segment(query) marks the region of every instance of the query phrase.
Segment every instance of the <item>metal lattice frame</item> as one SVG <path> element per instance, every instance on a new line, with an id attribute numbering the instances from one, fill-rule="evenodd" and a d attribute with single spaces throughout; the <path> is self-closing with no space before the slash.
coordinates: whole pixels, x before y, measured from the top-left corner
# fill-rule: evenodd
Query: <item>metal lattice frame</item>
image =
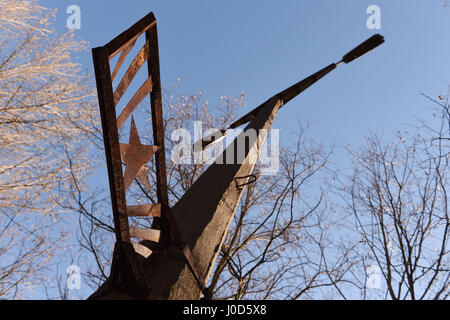
<path id="1" fill-rule="evenodd" d="M 139 278 L 143 276 L 133 251 L 148 256 L 152 252 L 147 248 L 131 241 L 131 237 L 157 242 L 165 242 L 169 234 L 163 229 L 168 223 L 160 223 L 167 218 L 165 214 L 169 208 L 166 175 L 163 121 L 158 47 L 157 26 L 154 14 L 150 13 L 106 45 L 92 50 L 95 70 L 105 149 L 114 220 L 115 235 L 117 240 L 112 268 L 111 277 L 116 277 L 116 281 L 124 283 L 124 277 L 130 277 L 130 266 L 133 278 Z M 157 190 L 158 204 L 139 206 L 127 206 L 126 199 L 126 191 L 130 183 L 130 177 L 123 177 L 122 162 L 127 152 L 132 152 L 131 147 L 127 150 L 126 145 L 119 142 L 118 130 L 132 114 L 135 109 L 149 94 L 151 107 L 157 182 Z M 146 62 L 148 69 L 148 77 L 136 92 L 118 117 L 116 111 L 116 106 L 129 87 L 137 73 Z M 116 88 L 112 84 L 128 55 L 135 45 L 138 38 L 145 34 L 145 44 L 134 59 Z M 128 216 L 150 216 L 154 217 L 153 229 L 134 229 L 129 227 Z M 110 60 L 120 54 L 112 73 L 110 67 Z M 129 266 L 124 268 L 123 263 L 116 262 L 125 259 Z M 135 125 L 132 118 L 132 130 Z M 136 177 L 131 176 L 131 182 Z M 138 130 L 134 127 L 136 134 Z M 114 271 L 119 274 L 114 275 Z"/>
<path id="2" fill-rule="evenodd" d="M 153 252 L 141 243 L 153 243 L 153 250 L 165 251 L 171 243 L 181 250 L 200 288 L 204 291 L 205 285 L 202 275 L 198 272 L 190 249 L 181 239 L 177 226 L 171 217 L 168 196 L 165 153 L 158 43 L 156 20 L 152 12 L 106 45 L 92 50 L 95 70 L 109 180 L 116 240 L 110 277 L 101 290 L 94 295 L 98 297 L 102 291 L 110 291 L 120 287 L 143 297 L 148 296 L 150 289 L 142 265 L 142 257 L 148 258 Z M 139 176 L 140 171 L 154 153 L 155 156 L 158 204 L 127 206 L 126 191 L 135 178 L 148 179 L 145 175 Z M 134 118 L 131 119 L 130 144 L 120 143 L 118 131 L 130 117 L 137 107 L 150 93 L 154 146 L 141 146 Z M 148 69 L 148 76 L 117 118 L 116 107 L 138 72 L 146 62 Z M 135 57 L 117 86 L 113 89 L 113 82 L 127 57 L 139 38 L 145 33 L 146 42 Z M 130 228 L 128 218 L 133 216 L 145 216 L 154 218 L 151 229 Z M 110 61 L 119 54 L 115 67 L 111 73 Z M 135 237 L 144 241 L 139 243 L 130 240 Z M 124 175 L 122 168 L 124 162 L 127 167 Z M 127 175 L 128 167 L 133 172 Z"/>
<path id="3" fill-rule="evenodd" d="M 136 207 L 126 208 L 126 191 L 123 176 L 121 150 L 119 140 L 118 131 L 143 99 L 150 93 L 153 127 L 154 143 L 158 150 L 155 155 L 157 179 L 157 194 L 162 214 L 154 213 L 152 215 L 163 216 L 164 211 L 168 204 L 165 157 L 160 78 L 156 19 L 152 12 L 126 31 L 104 46 L 93 49 L 93 56 L 96 75 L 100 109 L 105 146 L 105 151 L 108 169 L 115 229 L 117 241 L 123 241 L 130 242 L 130 234 L 128 222 L 128 215 L 135 211 Z M 132 98 L 120 115 L 116 118 L 116 106 L 126 91 L 139 70 L 147 62 L 149 76 Z M 145 33 L 146 43 L 135 58 L 114 92 L 112 83 L 126 58 L 128 54 L 134 46 L 138 37 Z M 113 72 L 110 71 L 110 60 L 120 53 L 119 58 Z"/>

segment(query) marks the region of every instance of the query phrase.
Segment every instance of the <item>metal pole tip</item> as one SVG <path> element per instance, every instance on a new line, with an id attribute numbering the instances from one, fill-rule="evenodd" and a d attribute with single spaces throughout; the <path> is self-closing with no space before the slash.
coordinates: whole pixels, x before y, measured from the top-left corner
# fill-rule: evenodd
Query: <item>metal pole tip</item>
<path id="1" fill-rule="evenodd" d="M 341 62 L 349 63 L 365 54 L 370 51 L 374 49 L 380 45 L 385 42 L 384 38 L 383 36 L 379 34 L 375 34 L 375 35 L 365 41 L 355 48 L 349 52 L 343 57 Z"/>

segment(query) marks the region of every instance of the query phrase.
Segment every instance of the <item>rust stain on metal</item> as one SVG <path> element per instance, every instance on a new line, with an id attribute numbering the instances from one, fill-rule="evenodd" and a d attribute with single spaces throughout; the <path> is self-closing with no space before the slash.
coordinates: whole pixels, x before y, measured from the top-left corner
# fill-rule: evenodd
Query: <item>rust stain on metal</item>
<path id="1" fill-rule="evenodd" d="M 145 174 L 142 178 L 143 169 L 145 170 L 144 166 L 147 164 L 154 154 L 159 148 L 154 146 L 149 146 L 141 144 L 137 129 L 133 117 L 132 117 L 130 130 L 129 143 L 127 144 L 120 144 L 120 152 L 123 160 L 126 166 L 124 178 L 124 187 L 126 191 L 129 188 L 134 179 L 141 173 L 141 179 L 145 180 Z"/>
<path id="2" fill-rule="evenodd" d="M 182 250 L 188 264 L 190 268 L 194 275 L 195 280 L 196 280 L 198 285 L 202 292 L 206 291 L 205 284 L 205 280 L 196 263 L 192 254 L 191 250 L 189 246 L 185 244 L 183 249 Z"/>
<path id="3" fill-rule="evenodd" d="M 102 47 L 93 49 L 93 57 L 96 76 L 99 104 L 101 116 L 106 158 L 110 188 L 115 230 L 117 241 L 130 241 L 129 232 L 128 219 L 126 213 L 126 203 L 125 192 L 123 184 L 123 176 L 116 117 L 114 106 L 112 88 L 112 83 L 110 75 L 109 62 L 107 51 Z"/>
<path id="4" fill-rule="evenodd" d="M 114 101 L 116 106 L 125 92 L 128 88 L 137 73 L 144 63 L 148 60 L 149 56 L 149 44 L 148 41 L 136 56 L 126 72 L 114 93 Z"/>
<path id="5" fill-rule="evenodd" d="M 153 13 L 150 13 L 139 21 L 135 23 L 132 27 L 122 33 L 113 40 L 104 46 L 109 56 L 108 58 L 111 59 L 119 53 L 130 43 L 134 41 L 141 35 L 148 30 L 156 25 L 156 19 Z"/>
<path id="6" fill-rule="evenodd" d="M 123 49 L 121 54 L 117 62 L 112 75 L 111 78 L 113 82 L 115 78 L 120 69 L 129 53 L 134 46 L 136 42 L 137 41 L 134 41 L 128 45 L 127 46 L 127 47 Z"/>
<path id="7" fill-rule="evenodd" d="M 93 49 L 93 55 L 105 148 L 105 154 L 107 163 L 116 238 L 117 242 L 114 251 L 111 272 L 110 276 L 100 290 L 90 297 L 98 298 L 116 289 L 122 289 L 135 291 L 138 297 L 147 297 L 149 293 L 149 286 L 138 255 L 148 257 L 152 251 L 141 244 L 131 243 L 131 236 L 142 236 L 157 242 L 160 238 L 161 230 L 151 230 L 129 229 L 128 216 L 154 217 L 159 220 L 164 214 L 165 207 L 168 203 L 168 198 L 162 199 L 158 193 L 160 204 L 140 206 L 127 206 L 126 199 L 126 190 L 135 178 L 144 184 L 147 189 L 151 190 L 146 164 L 154 154 L 164 154 L 164 143 L 154 146 L 146 146 L 141 144 L 134 118 L 131 122 L 129 144 L 120 144 L 118 131 L 123 124 L 147 95 L 152 92 L 151 108 L 153 113 L 157 113 L 156 118 L 160 121 L 154 129 L 158 137 L 154 140 L 159 142 L 164 135 L 162 124 L 162 113 L 160 101 L 153 98 L 160 96 L 159 69 L 159 63 L 154 64 L 159 58 L 157 52 L 157 33 L 148 31 L 156 29 L 156 20 L 152 12 L 104 46 Z M 136 74 L 146 61 L 149 66 L 149 76 L 124 109 L 121 115 L 117 118 L 115 107 L 129 87 Z M 145 34 L 146 40 L 145 45 L 136 56 L 114 92 L 112 83 L 139 37 Z M 157 172 L 165 171 L 165 158 L 159 156 L 156 162 Z M 110 69 L 110 59 L 121 53 L 112 73 Z M 122 167 L 122 160 L 126 166 L 124 175 Z M 164 162 L 162 168 L 158 169 L 161 164 L 161 158 Z M 155 88 L 153 78 L 158 82 Z M 168 187 L 164 179 L 163 186 Z M 155 57 L 149 56 L 156 52 Z M 153 92 L 156 88 L 159 93 Z"/>
<path id="8" fill-rule="evenodd" d="M 139 89 L 132 98 L 120 115 L 117 121 L 117 125 L 118 129 L 120 129 L 124 123 L 139 104 L 152 90 L 152 79 L 150 76 Z"/>
<path id="9" fill-rule="evenodd" d="M 141 239 L 155 242 L 159 242 L 161 232 L 162 231 L 153 229 L 137 228 L 131 227 L 130 229 L 130 233 L 131 237 L 137 238 Z"/>
<path id="10" fill-rule="evenodd" d="M 128 216 L 139 217 L 160 217 L 161 215 L 161 205 L 159 204 L 151 204 L 147 205 L 140 205 L 128 206 L 127 209 Z"/>

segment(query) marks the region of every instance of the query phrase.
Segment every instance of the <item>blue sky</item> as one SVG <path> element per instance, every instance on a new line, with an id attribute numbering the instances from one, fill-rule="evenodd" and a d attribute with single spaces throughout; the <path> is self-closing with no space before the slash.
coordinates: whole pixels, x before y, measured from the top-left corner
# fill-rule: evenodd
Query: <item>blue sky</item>
<path id="1" fill-rule="evenodd" d="M 188 1 L 148 0 L 109 1 L 103 0 L 42 0 L 41 5 L 58 9 L 56 30 L 63 31 L 67 20 L 66 8 L 73 4 L 80 6 L 82 23 L 76 34 L 89 42 L 91 47 L 104 45 L 149 12 L 153 11 L 158 21 L 160 60 L 162 86 L 168 88 L 180 78 L 179 90 L 184 93 L 197 93 L 204 90 L 211 106 L 223 95 L 236 95 L 245 92 L 247 105 L 242 114 L 246 113 L 271 96 L 333 62 L 338 62 L 346 52 L 375 33 L 382 33 L 387 43 L 350 64 L 341 66 L 283 108 L 273 127 L 281 129 L 281 143 L 288 140 L 290 134 L 296 131 L 297 120 L 311 123 L 310 137 L 327 144 L 335 142 L 339 146 L 357 146 L 363 142 L 363 136 L 371 132 L 384 132 L 388 138 L 398 130 L 410 130 L 408 125 L 417 123 L 413 116 L 431 120 L 429 109 L 430 103 L 419 93 L 424 93 L 436 98 L 441 94 L 446 94 L 449 83 L 450 67 L 448 34 L 450 30 L 450 6 L 444 7 L 444 0 L 338 0 L 265 0 L 261 1 L 249 0 L 194 0 Z M 381 30 L 369 30 L 366 25 L 368 6 L 376 4 L 381 8 Z M 90 51 L 81 55 L 80 61 L 93 75 Z M 334 161 L 345 165 L 347 161 L 342 152 L 338 151 Z"/>
<path id="2" fill-rule="evenodd" d="M 125 1 L 47 0 L 40 3 L 49 7 L 58 8 L 57 29 L 63 30 L 67 18 L 66 9 L 71 4 L 80 5 L 83 23 L 77 34 L 90 43 L 91 47 L 103 45 L 150 11 L 155 13 L 158 23 L 162 83 L 163 87 L 170 87 L 178 77 L 182 79 L 179 87 L 182 92 L 195 93 L 203 89 L 212 105 L 223 95 L 238 95 L 245 92 L 248 112 L 272 95 L 332 62 L 338 61 L 347 51 L 377 32 L 385 36 L 386 44 L 351 64 L 342 66 L 292 102 L 281 113 L 275 126 L 282 129 L 281 136 L 282 142 L 297 127 L 297 119 L 313 123 L 311 134 L 320 141 L 328 143 L 335 141 L 339 145 L 357 145 L 369 130 L 389 133 L 413 123 L 413 116 L 428 117 L 428 102 L 420 96 L 422 92 L 435 97 L 447 90 L 449 79 L 450 61 L 447 57 L 450 50 L 447 32 L 450 28 L 450 7 L 443 7 L 444 0 L 398 0 L 382 1 L 342 0 L 302 1 L 298 0 L 228 1 L 194 0 L 190 1 L 134 0 Z M 368 5 L 377 4 L 381 9 L 381 30 L 369 30 L 366 25 Z M 89 52 L 82 56 L 81 63 L 92 70 L 91 56 Z"/>

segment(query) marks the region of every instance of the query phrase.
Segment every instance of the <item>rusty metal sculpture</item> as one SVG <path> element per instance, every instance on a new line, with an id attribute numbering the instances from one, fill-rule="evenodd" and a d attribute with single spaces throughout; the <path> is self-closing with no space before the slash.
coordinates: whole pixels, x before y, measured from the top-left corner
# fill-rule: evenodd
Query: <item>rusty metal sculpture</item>
<path id="1" fill-rule="evenodd" d="M 252 174 L 254 163 L 213 164 L 193 185 L 172 209 L 169 205 L 166 168 L 158 46 L 157 29 L 155 16 L 151 13 L 104 46 L 93 49 L 93 55 L 109 179 L 116 239 L 110 277 L 89 299 L 113 298 L 152 299 L 162 298 L 187 299 L 198 298 L 201 291 L 207 299 L 211 295 L 205 287 L 205 280 L 211 271 L 218 252 L 245 186 L 255 181 L 257 177 Z M 229 128 L 235 128 L 250 122 L 245 130 L 256 130 L 258 134 L 257 140 L 249 142 L 245 152 L 245 159 L 253 151 L 259 154 L 259 149 L 266 136 L 260 133 L 269 129 L 280 108 L 334 69 L 342 62 L 348 63 L 384 42 L 384 37 L 375 35 L 345 55 L 341 61 L 332 64 L 276 95 L 234 123 Z M 146 188 L 150 189 L 146 164 L 155 155 L 158 204 L 126 206 L 126 192 L 134 179 L 138 179 Z M 150 94 L 154 146 L 142 145 L 132 114 L 145 97 Z M 116 107 L 139 70 L 147 62 L 148 76 L 117 118 Z M 145 43 L 128 68 L 117 87 L 113 89 L 113 81 L 140 36 L 145 34 Z M 130 228 L 128 217 L 153 217 L 152 229 Z M 118 131 L 131 116 L 129 143 L 120 143 Z M 190 246 L 183 241 L 182 236 L 187 236 L 187 232 L 178 228 L 177 224 L 192 226 L 188 234 Z M 196 145 L 204 148 L 214 140 L 207 136 Z M 110 60 L 120 54 L 111 74 Z M 224 151 L 231 154 L 236 145 L 236 140 Z M 164 280 L 164 275 L 169 268 L 172 276 Z M 168 283 L 177 288 L 174 292 L 167 288 Z M 170 246 L 178 248 L 178 253 L 169 250 Z M 132 238 L 142 239 L 141 243 L 133 242 Z M 221 130 L 219 134 L 225 134 L 227 130 Z M 197 255 L 195 260 L 191 247 Z M 190 285 L 195 279 L 196 287 Z M 188 284 L 182 282 L 189 277 Z M 125 173 L 121 168 L 125 164 Z M 184 270 L 190 270 L 190 276 Z"/>

